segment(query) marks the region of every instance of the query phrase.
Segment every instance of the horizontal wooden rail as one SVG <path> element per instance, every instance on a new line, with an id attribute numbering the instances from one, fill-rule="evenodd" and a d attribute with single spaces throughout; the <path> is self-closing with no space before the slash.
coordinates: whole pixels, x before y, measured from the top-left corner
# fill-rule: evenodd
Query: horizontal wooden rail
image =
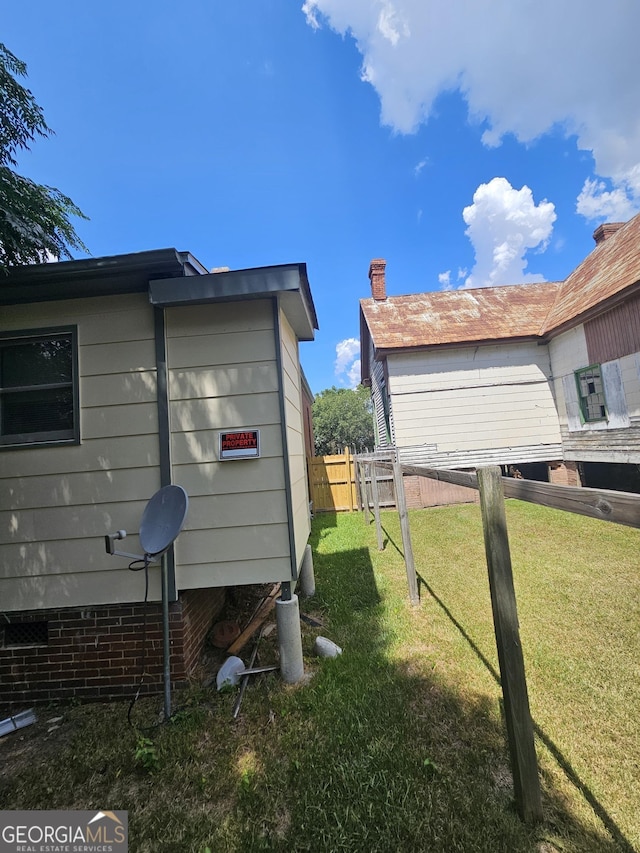
<path id="1" fill-rule="evenodd" d="M 640 495 L 629 493 L 583 487 L 565 486 L 536 481 L 501 477 L 505 496 L 557 509 L 563 510 L 640 529 Z M 401 464 L 402 474 L 421 476 L 478 490 L 477 474 L 446 469 L 436 469 L 423 466 L 407 465 Z M 385 461 L 376 461 L 377 467 L 393 470 L 393 464 Z"/>

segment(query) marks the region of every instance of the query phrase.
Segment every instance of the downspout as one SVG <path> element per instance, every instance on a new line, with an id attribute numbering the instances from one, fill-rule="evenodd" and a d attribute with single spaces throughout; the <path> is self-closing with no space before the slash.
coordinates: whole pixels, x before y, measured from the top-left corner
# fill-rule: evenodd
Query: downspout
<path id="1" fill-rule="evenodd" d="M 157 392 L 157 403 L 159 446 L 159 459 L 161 488 L 172 483 L 171 461 L 168 377 L 165 313 L 164 308 L 154 307 L 154 322 Z M 171 715 L 171 691 L 169 602 L 177 600 L 175 577 L 175 557 L 173 544 L 162 558 L 161 567 L 162 597 L 163 656 L 164 717 L 167 721 Z"/>

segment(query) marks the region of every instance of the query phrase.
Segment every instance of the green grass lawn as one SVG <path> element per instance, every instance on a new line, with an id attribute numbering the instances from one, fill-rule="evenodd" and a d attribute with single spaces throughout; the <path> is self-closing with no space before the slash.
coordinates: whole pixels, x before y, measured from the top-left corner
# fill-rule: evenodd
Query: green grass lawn
<path id="1" fill-rule="evenodd" d="M 323 629 L 304 628 L 305 665 L 310 678 L 305 684 L 287 687 L 274 675 L 256 677 L 246 692 L 238 721 L 230 717 L 235 695 L 195 688 L 177 699 L 184 706 L 169 724 L 149 732 L 146 745 L 126 722 L 126 704 L 63 708 L 64 722 L 38 749 L 29 749 L 29 730 L 24 729 L 24 754 L 13 746 L 0 781 L 0 808 L 107 808 L 129 810 L 131 851 L 242 853 L 249 851 L 432 851 L 436 853 L 520 853 L 609 853 L 640 848 L 638 709 L 640 705 L 638 650 L 640 615 L 639 531 L 513 501 L 507 510 L 522 640 L 543 785 L 545 825 L 526 828 L 514 812 L 479 507 L 471 505 L 410 512 L 413 546 L 422 598 L 417 608 L 409 605 L 397 515 L 383 512 L 385 551 L 377 552 L 374 525 L 367 527 L 361 514 L 321 515 L 314 520 L 313 539 L 317 594 L 301 606 L 324 622 Z M 310 652 L 318 632 L 339 644 L 345 652 L 337 659 L 316 660 Z M 139 703 L 134 717 L 141 723 L 152 722 L 162 702 L 156 698 Z M 261 662 L 268 662 L 276 641 L 262 641 Z M 7 746 L 0 741 L 0 762 Z"/>

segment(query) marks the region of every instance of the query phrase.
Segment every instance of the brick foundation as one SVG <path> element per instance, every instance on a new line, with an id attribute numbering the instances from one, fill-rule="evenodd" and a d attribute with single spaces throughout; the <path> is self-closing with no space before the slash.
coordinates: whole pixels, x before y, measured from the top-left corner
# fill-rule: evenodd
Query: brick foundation
<path id="1" fill-rule="evenodd" d="M 138 688 L 141 671 L 143 636 L 146 635 L 145 654 L 145 679 L 141 693 L 157 693 L 162 691 L 163 656 L 162 613 L 160 603 L 147 604 L 145 619 L 143 603 L 33 611 L 0 615 L 0 705 L 11 705 L 72 698 L 85 699 L 112 699 L 130 695 Z M 184 686 L 198 660 L 207 631 L 224 606 L 225 588 L 183 591 L 178 601 L 169 605 L 172 686 Z M 19 623 L 46 623 L 47 642 L 39 645 L 7 645 L 7 619 L 14 627 Z"/>
<path id="2" fill-rule="evenodd" d="M 580 486 L 582 485 L 578 468 L 577 463 L 569 461 L 556 461 L 548 463 L 549 482 L 557 485 Z"/>

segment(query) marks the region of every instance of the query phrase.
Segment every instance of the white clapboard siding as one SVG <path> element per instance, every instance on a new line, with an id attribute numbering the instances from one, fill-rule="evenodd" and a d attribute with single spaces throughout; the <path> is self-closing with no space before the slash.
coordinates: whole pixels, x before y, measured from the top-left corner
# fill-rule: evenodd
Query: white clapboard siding
<path id="1" fill-rule="evenodd" d="M 454 454 L 463 463 L 486 451 L 494 459 L 498 451 L 508 448 L 517 454 L 519 448 L 528 456 L 532 447 L 559 446 L 560 431 L 551 383 L 551 366 L 546 348 L 525 343 L 500 346 L 472 347 L 394 355 L 388 358 L 389 387 L 391 395 L 396 443 L 398 447 L 433 446 L 436 454 Z"/>
<path id="2" fill-rule="evenodd" d="M 550 445 L 544 444 L 509 446 L 485 447 L 474 450 L 463 450 L 439 451 L 432 445 L 423 445 L 399 448 L 400 460 L 405 464 L 424 465 L 435 468 L 470 468 L 498 464 L 511 464 L 537 462 L 546 462 L 562 458 L 562 448 L 560 443 Z"/>
<path id="3" fill-rule="evenodd" d="M 620 362 L 624 389 L 628 407 L 629 416 L 632 418 L 640 418 L 640 353 L 636 353 L 621 358 Z"/>
<path id="4" fill-rule="evenodd" d="M 77 325 L 78 347 L 81 445 L 3 450 L 0 456 L 0 542 L 2 546 L 0 597 L 4 611 L 42 607 L 75 606 L 140 600 L 139 579 L 122 567 L 125 562 L 105 554 L 104 535 L 122 527 L 136 534 L 144 505 L 160 485 L 153 311 L 144 294 L 112 297 L 98 297 L 3 307 L 0 329 L 36 331 L 58 326 Z M 127 539 L 127 551 L 138 548 L 137 535 Z M 150 598 L 158 598 L 154 583 Z"/>
<path id="5" fill-rule="evenodd" d="M 589 360 L 583 324 L 553 338 L 549 343 L 549 352 L 553 377 L 558 379 L 581 368 L 589 366 Z"/>

